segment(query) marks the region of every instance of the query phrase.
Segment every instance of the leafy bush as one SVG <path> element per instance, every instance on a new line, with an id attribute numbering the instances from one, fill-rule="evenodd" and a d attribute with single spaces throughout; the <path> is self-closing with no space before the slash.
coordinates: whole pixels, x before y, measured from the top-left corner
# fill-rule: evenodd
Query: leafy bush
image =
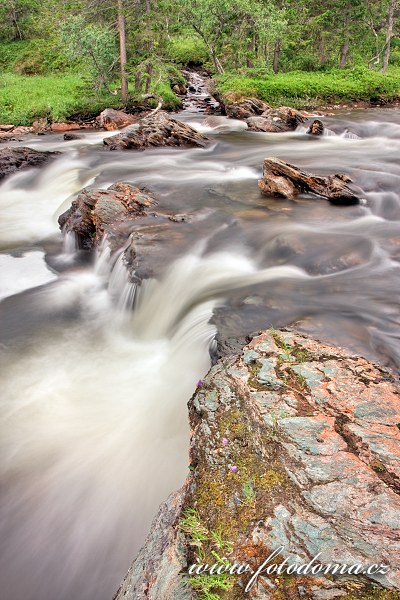
<path id="1" fill-rule="evenodd" d="M 172 39 L 167 46 L 166 51 L 166 58 L 177 64 L 184 66 L 190 65 L 194 66 L 199 65 L 204 65 L 209 59 L 208 51 L 203 41 L 197 37 L 192 35 L 188 35 L 186 36 L 182 36 Z"/>

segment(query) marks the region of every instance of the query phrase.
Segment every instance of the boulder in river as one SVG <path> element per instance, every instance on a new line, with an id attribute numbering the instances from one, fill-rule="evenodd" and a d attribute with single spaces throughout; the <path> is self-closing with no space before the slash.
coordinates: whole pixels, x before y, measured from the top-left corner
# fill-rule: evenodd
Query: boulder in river
<path id="1" fill-rule="evenodd" d="M 125 183 L 119 182 L 106 189 L 84 189 L 72 203 L 71 207 L 59 217 L 58 221 L 61 228 L 66 232 L 74 232 L 82 249 L 91 249 L 95 243 L 100 241 L 105 233 L 118 237 L 120 224 L 146 214 L 147 209 L 157 204 L 154 199 L 146 190 Z"/>
<path id="2" fill-rule="evenodd" d="M 149 147 L 162 146 L 185 147 L 204 147 L 208 141 L 207 138 L 185 123 L 175 120 L 163 111 L 153 114 L 140 120 L 137 128 L 130 128 L 124 132 L 111 137 L 106 138 L 102 141 L 110 150 L 123 149 L 143 149 Z"/>
<path id="3" fill-rule="evenodd" d="M 241 119 L 246 119 L 255 116 L 260 115 L 270 108 L 268 104 L 256 98 L 247 98 L 247 99 L 237 102 L 230 104 L 225 104 L 225 111 L 227 116 L 232 118 Z"/>
<path id="4" fill-rule="evenodd" d="M 111 108 L 107 108 L 100 113 L 98 119 L 100 126 L 109 131 L 118 130 L 133 124 L 137 122 L 138 118 L 133 115 L 125 113 L 125 112 Z"/>
<path id="5" fill-rule="evenodd" d="M 257 131 L 277 133 L 295 130 L 299 124 L 303 123 L 306 119 L 302 113 L 292 108 L 283 106 L 275 109 L 269 108 L 263 112 L 261 116 L 255 117 L 251 117 L 246 120 L 249 129 Z"/>
<path id="6" fill-rule="evenodd" d="M 258 183 L 261 190 L 262 194 L 270 196 L 278 195 L 287 198 L 292 199 L 301 193 L 311 193 L 326 198 L 334 204 L 347 205 L 359 204 L 360 198 L 350 188 L 347 184 L 352 181 L 345 175 L 340 174 L 330 175 L 325 177 L 314 175 L 304 171 L 297 167 L 279 159 L 271 157 L 264 160 L 263 169 L 263 178 Z"/>
<path id="7" fill-rule="evenodd" d="M 391 372 L 357 356 L 289 330 L 269 330 L 258 335 L 236 355 L 220 359 L 211 369 L 189 402 L 191 432 L 190 453 L 190 472 L 183 487 L 162 505 L 144 546 L 133 563 L 115 598 L 121 600 L 191 600 L 200 579 L 194 575 L 190 586 L 189 566 L 198 563 L 217 564 L 215 553 L 256 570 L 275 550 L 278 554 L 269 563 L 304 566 L 313 561 L 307 573 L 290 575 L 273 572 L 259 576 L 249 591 L 243 592 L 252 574 L 225 576 L 229 598 L 297 599 L 332 600 L 339 597 L 392 599 L 391 590 L 400 588 L 400 449 L 400 405 L 398 381 Z M 322 569 L 328 565 L 387 565 L 378 572 L 358 574 L 353 571 L 343 576 L 325 574 Z"/>
<path id="8" fill-rule="evenodd" d="M 14 148 L 4 147 L 6 148 L 0 148 L 0 180 L 12 174 L 21 169 L 40 166 L 60 154 L 59 152 L 39 151 L 24 147 Z"/>
<path id="9" fill-rule="evenodd" d="M 306 132 L 307 134 L 315 136 L 322 136 L 324 133 L 324 126 L 321 120 L 315 119 L 309 127 Z"/>

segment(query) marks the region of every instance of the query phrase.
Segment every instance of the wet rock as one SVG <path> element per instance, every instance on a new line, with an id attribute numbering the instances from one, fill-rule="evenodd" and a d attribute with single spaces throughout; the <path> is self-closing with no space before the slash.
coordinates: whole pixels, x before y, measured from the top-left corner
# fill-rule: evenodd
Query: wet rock
<path id="1" fill-rule="evenodd" d="M 34 127 L 17 126 L 19 127 L 13 127 L 12 129 L 8 129 L 4 131 L 0 131 L 0 143 L 8 141 L 21 141 L 26 135 L 34 132 Z"/>
<path id="2" fill-rule="evenodd" d="M 263 112 L 261 116 L 257 117 L 251 117 L 246 119 L 249 129 L 256 131 L 259 131 L 277 133 L 295 130 L 299 124 L 303 123 L 306 119 L 301 112 L 289 107 L 281 107 L 276 109 L 269 108 Z"/>
<path id="3" fill-rule="evenodd" d="M 50 129 L 50 124 L 47 118 L 44 117 L 37 120 L 32 123 L 32 126 L 35 132 L 39 134 L 42 134 L 46 132 Z"/>
<path id="4" fill-rule="evenodd" d="M 190 586 L 182 587 L 189 566 L 199 560 L 210 565 L 215 564 L 215 547 L 212 532 L 219 532 L 226 545 L 222 551 L 229 560 L 249 564 L 252 569 L 257 569 L 274 550 L 280 549 L 275 561 L 307 565 L 319 552 L 318 564 L 387 565 L 382 573 L 349 574 L 339 577 L 318 572 L 288 577 L 277 573 L 261 576 L 249 592 L 243 593 L 250 575 L 232 576 L 228 597 L 256 599 L 307 598 L 319 600 L 344 597 L 366 597 L 391 598 L 389 590 L 400 588 L 400 505 L 398 471 L 400 460 L 400 403 L 398 382 L 391 372 L 354 355 L 289 330 L 262 332 L 237 354 L 220 360 L 210 371 L 189 402 L 191 431 L 190 458 L 191 471 L 182 489 L 163 506 L 144 547 L 130 569 L 116 600 L 175 598 L 186 600 L 193 598 Z M 205 534 L 200 542 L 191 528 L 181 523 L 189 509 L 195 510 L 196 519 Z"/>
<path id="5" fill-rule="evenodd" d="M 155 200 L 149 193 L 142 189 L 129 184 L 120 182 L 113 185 L 106 190 L 84 189 L 66 212 L 61 215 L 58 220 L 60 227 L 67 232 L 74 232 L 82 249 L 91 249 L 93 245 L 100 242 L 105 233 L 120 240 L 119 226 L 123 223 L 124 227 L 131 220 L 145 215 L 147 210 L 156 204 Z M 127 237 L 126 233 L 122 231 L 121 236 Z"/>
<path id="6" fill-rule="evenodd" d="M 208 141 L 206 137 L 199 133 L 188 125 L 172 118 L 163 110 L 140 120 L 137 128 L 126 131 L 115 136 L 103 139 L 105 145 L 111 150 L 122 149 L 143 149 L 148 147 L 161 146 L 186 147 L 204 147 Z"/>
<path id="7" fill-rule="evenodd" d="M 98 119 L 100 126 L 109 131 L 118 130 L 133 124 L 137 122 L 138 118 L 133 115 L 117 110 L 111 108 L 107 108 L 99 115 Z"/>
<path id="8" fill-rule="evenodd" d="M 21 169 L 40 166 L 61 153 L 57 152 L 37 151 L 30 148 L 7 148 L 0 148 L 0 180 L 12 174 Z"/>
<path id="9" fill-rule="evenodd" d="M 81 126 L 77 123 L 52 123 L 50 129 L 54 132 L 64 132 L 74 130 L 79 130 Z"/>
<path id="10" fill-rule="evenodd" d="M 273 196 L 276 195 L 291 199 L 302 193 L 311 193 L 326 198 L 331 202 L 335 204 L 348 205 L 359 204 L 360 198 L 349 187 L 347 183 L 351 182 L 350 178 L 345 175 L 337 174 L 325 177 L 314 175 L 303 171 L 295 166 L 275 158 L 268 158 L 264 160 L 263 169 L 263 179 L 259 180 L 259 187 L 263 195 Z"/>
<path id="11" fill-rule="evenodd" d="M 317 136 L 322 136 L 324 133 L 324 126 L 321 120 L 315 119 L 306 132 L 307 134 Z"/>
<path id="12" fill-rule="evenodd" d="M 247 119 L 254 116 L 262 115 L 266 111 L 270 109 L 269 105 L 260 100 L 256 98 L 249 98 L 242 101 L 229 104 L 225 105 L 225 111 L 227 116 L 232 118 L 241 119 Z"/>
<path id="13" fill-rule="evenodd" d="M 65 133 L 63 137 L 64 141 L 70 141 L 74 140 L 81 139 L 81 136 L 77 135 L 78 134 Z"/>
<path id="14" fill-rule="evenodd" d="M 131 599 L 140 600 L 185 600 L 189 599 L 187 587 L 181 576 L 180 572 L 186 564 L 184 537 L 182 533 L 176 531 L 177 520 L 182 510 L 182 495 L 178 493 L 170 496 L 165 504 L 161 506 L 157 515 L 152 524 L 152 533 L 148 536 L 145 546 L 141 549 L 135 562 L 135 566 L 131 568 L 113 600 Z"/>

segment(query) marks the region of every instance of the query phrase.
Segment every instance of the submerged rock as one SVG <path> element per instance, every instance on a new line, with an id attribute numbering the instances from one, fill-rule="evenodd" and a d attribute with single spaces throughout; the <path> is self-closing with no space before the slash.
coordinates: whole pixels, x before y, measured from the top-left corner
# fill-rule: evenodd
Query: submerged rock
<path id="1" fill-rule="evenodd" d="M 40 166 L 61 153 L 59 152 L 39 151 L 24 147 L 18 148 L 7 148 L 0 148 L 0 180 L 12 174 L 21 169 Z"/>
<path id="2" fill-rule="evenodd" d="M 263 179 L 259 180 L 259 187 L 263 195 L 276 195 L 291 199 L 302 193 L 311 193 L 326 198 L 334 204 L 347 205 L 359 204 L 360 198 L 353 192 L 347 184 L 352 180 L 345 175 L 339 174 L 331 175 L 326 177 L 318 176 L 303 171 L 295 166 L 273 157 L 264 160 L 263 169 Z"/>
<path id="3" fill-rule="evenodd" d="M 84 189 L 72 203 L 71 207 L 59 217 L 58 221 L 61 228 L 66 232 L 75 232 L 81 249 L 91 249 L 94 244 L 100 242 L 106 232 L 119 238 L 121 223 L 125 229 L 130 220 L 146 215 L 146 211 L 156 203 L 153 197 L 145 190 L 126 183 L 118 182 L 106 190 L 102 189 Z"/>
<path id="4" fill-rule="evenodd" d="M 236 355 L 221 359 L 198 386 L 189 403 L 191 431 L 190 454 L 190 473 L 182 489 L 168 500 L 153 523 L 147 542 L 133 563 L 115 599 L 120 600 L 187 600 L 194 598 L 188 578 L 188 567 L 197 562 L 212 565 L 217 562 L 215 554 L 257 570 L 275 549 L 279 553 L 272 562 L 305 565 L 319 554 L 315 564 L 386 565 L 380 572 L 336 576 L 324 574 L 321 567 L 302 575 L 271 574 L 258 577 L 250 591 L 244 591 L 251 574 L 227 575 L 228 597 L 256 599 L 307 598 L 319 600 L 341 597 L 367 597 L 375 589 L 373 598 L 393 598 L 387 590 L 400 587 L 400 430 L 400 410 L 399 387 L 391 372 L 354 355 L 288 330 L 262 332 Z M 198 578 L 193 580 L 193 587 L 201 583 Z"/>
<path id="5" fill-rule="evenodd" d="M 246 121 L 250 130 L 276 133 L 288 131 L 294 131 L 299 124 L 303 123 L 306 119 L 302 113 L 292 108 L 284 106 L 276 109 L 269 108 L 263 112 L 261 116 L 248 118 Z"/>
<path id="6" fill-rule="evenodd" d="M 103 140 L 104 144 L 111 150 L 122 149 L 143 149 L 148 147 L 161 146 L 186 147 L 204 147 L 208 141 L 207 138 L 188 125 L 172 118 L 166 113 L 161 111 L 140 120 L 137 128 L 131 129 Z"/>

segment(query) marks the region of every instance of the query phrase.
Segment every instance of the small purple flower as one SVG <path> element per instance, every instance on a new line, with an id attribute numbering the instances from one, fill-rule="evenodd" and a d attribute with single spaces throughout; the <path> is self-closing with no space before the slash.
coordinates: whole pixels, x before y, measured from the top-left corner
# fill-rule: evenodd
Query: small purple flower
<path id="1" fill-rule="evenodd" d="M 200 379 L 197 383 L 197 387 L 202 387 L 203 385 L 202 379 L 201 381 Z"/>
<path id="2" fill-rule="evenodd" d="M 225 446 L 226 445 L 229 443 L 229 440 L 225 437 L 222 438 L 222 442 Z"/>
<path id="3" fill-rule="evenodd" d="M 229 469 L 233 472 L 236 472 L 238 469 L 239 468 L 235 465 L 229 465 Z"/>

